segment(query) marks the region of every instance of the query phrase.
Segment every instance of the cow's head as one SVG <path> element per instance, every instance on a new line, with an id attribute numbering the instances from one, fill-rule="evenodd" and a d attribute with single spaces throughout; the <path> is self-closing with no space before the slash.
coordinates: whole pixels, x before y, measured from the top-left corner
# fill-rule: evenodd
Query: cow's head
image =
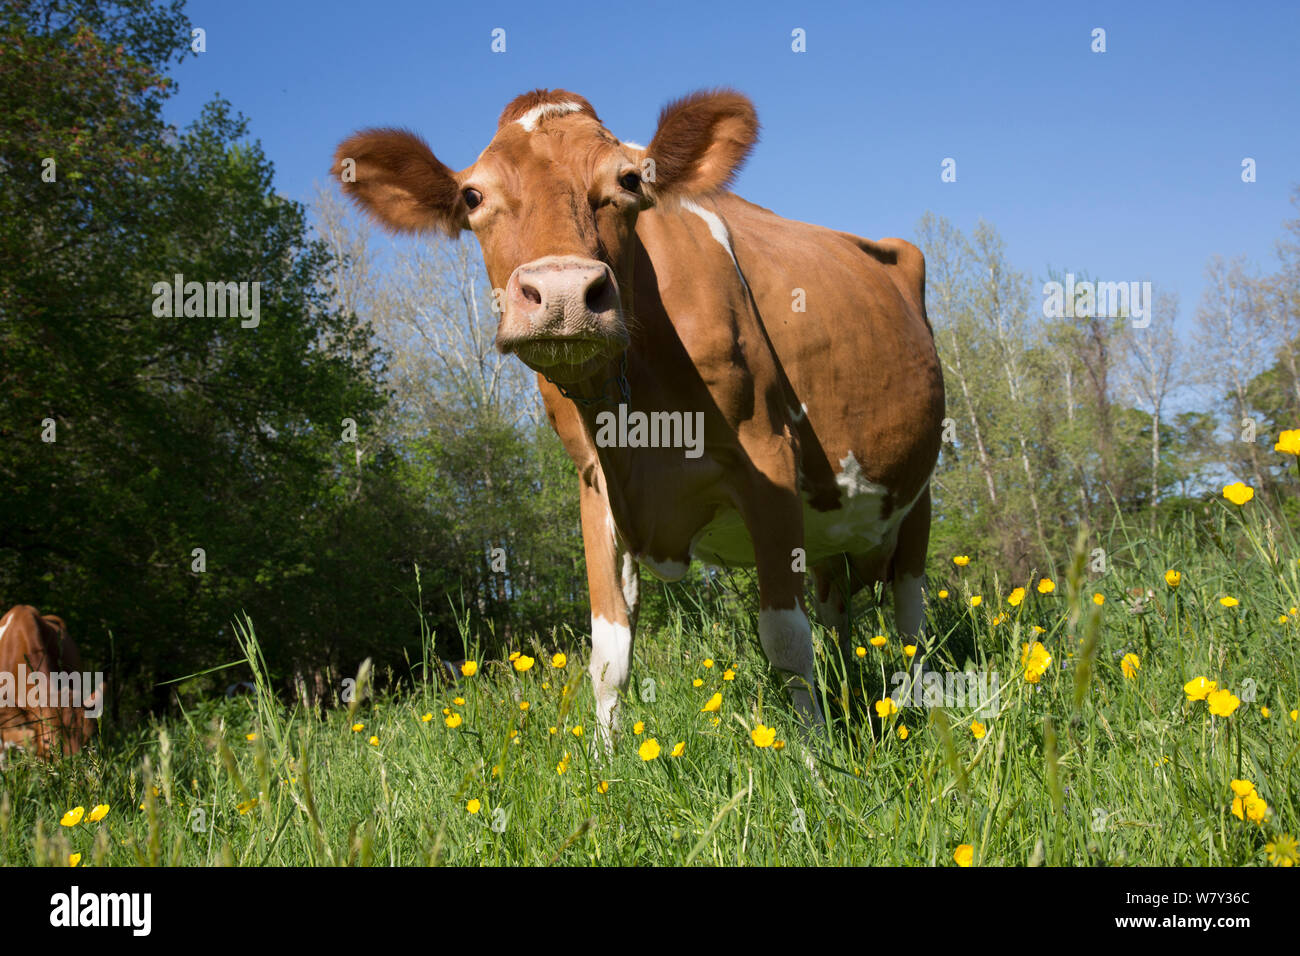
<path id="1" fill-rule="evenodd" d="M 750 101 L 732 91 L 700 92 L 671 103 L 660 114 L 658 130 L 646 149 L 623 143 L 606 130 L 585 98 L 567 92 L 538 90 L 516 98 L 501 114 L 496 135 L 472 166 L 457 173 L 443 166 L 420 138 L 404 130 L 375 129 L 358 132 L 338 146 L 333 171 L 345 189 L 378 222 L 397 232 L 441 232 L 450 236 L 471 228 L 480 244 L 501 311 L 496 342 L 500 351 L 517 354 L 527 365 L 560 383 L 580 383 L 597 375 L 628 346 L 635 222 L 640 211 L 655 203 L 706 195 L 725 187 L 754 144 L 759 126 Z"/>

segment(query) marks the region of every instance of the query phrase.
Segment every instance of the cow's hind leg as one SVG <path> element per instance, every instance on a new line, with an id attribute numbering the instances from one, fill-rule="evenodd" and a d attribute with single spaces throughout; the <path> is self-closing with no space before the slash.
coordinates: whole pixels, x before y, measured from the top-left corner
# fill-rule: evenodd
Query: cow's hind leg
<path id="1" fill-rule="evenodd" d="M 803 606 L 804 577 L 794 556 L 803 546 L 803 509 L 796 494 L 770 488 L 765 495 L 757 493 L 742 516 L 753 540 L 760 593 L 759 636 L 765 655 L 779 675 L 796 711 L 808 726 L 821 727 L 824 721 L 816 698 L 814 656 L 810 623 Z"/>
<path id="2" fill-rule="evenodd" d="M 925 607 L 924 583 L 931 515 L 930 491 L 928 485 L 901 524 L 893 562 L 892 590 L 896 624 L 900 637 L 911 639 L 919 647 L 914 658 L 918 669 L 924 657 L 924 638 L 923 631 Z"/>

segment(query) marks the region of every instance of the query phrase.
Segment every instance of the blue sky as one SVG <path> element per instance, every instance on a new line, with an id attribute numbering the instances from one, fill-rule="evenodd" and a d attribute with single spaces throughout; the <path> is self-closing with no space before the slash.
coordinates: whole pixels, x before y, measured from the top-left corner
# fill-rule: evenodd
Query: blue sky
<path id="1" fill-rule="evenodd" d="M 781 214 L 871 237 L 910 236 L 920 214 L 932 209 L 968 231 L 982 216 L 1000 229 L 1015 267 L 1041 279 L 1051 265 L 1114 280 L 1148 279 L 1182 296 L 1182 322 L 1195 310 L 1207 257 L 1243 253 L 1268 271 L 1283 220 L 1297 215 L 1287 198 L 1300 179 L 1300 4 L 1095 4 L 767 3 L 546 3 L 315 2 L 309 6 L 237 0 L 191 0 L 188 15 L 207 32 L 207 52 L 190 57 L 174 71 L 181 89 L 168 108 L 169 120 L 184 125 L 218 92 L 244 113 L 276 168 L 279 191 L 303 201 L 326 172 L 336 142 L 361 125 L 400 125 L 418 130 L 450 167 L 468 166 L 491 137 L 499 111 L 514 95 L 538 87 L 563 87 L 588 97 L 607 126 L 622 138 L 648 143 L 661 104 L 698 87 L 729 85 L 752 97 L 764 128 L 761 142 L 735 185 L 736 192 Z M 1241 182 L 1242 157 L 1256 159 L 1258 182 Z M 939 181 L 944 157 L 957 160 L 957 183 Z M 1105 28 L 1107 53 L 1091 53 L 1091 30 Z M 491 30 L 506 29 L 506 53 L 491 53 Z M 806 30 L 807 53 L 791 52 L 791 30 Z"/>

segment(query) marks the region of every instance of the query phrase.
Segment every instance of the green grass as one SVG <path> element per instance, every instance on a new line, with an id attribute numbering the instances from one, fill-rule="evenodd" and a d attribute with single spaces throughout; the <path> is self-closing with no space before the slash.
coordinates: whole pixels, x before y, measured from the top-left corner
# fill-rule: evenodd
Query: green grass
<path id="1" fill-rule="evenodd" d="M 1106 537 L 1105 570 L 1094 570 L 1090 542 L 1049 595 L 974 561 L 962 570 L 938 555 L 931 585 L 931 669 L 997 672 L 1001 707 L 977 741 L 970 705 L 906 709 L 880 723 L 863 717 L 889 674 L 905 668 L 901 642 L 875 610 L 862 615 L 857 639 L 867 650 L 842 670 L 817 629 L 822 697 L 830 713 L 844 712 L 830 697 L 853 699 L 848 727 L 838 717 L 809 750 L 758 648 L 752 614 L 673 626 L 640 638 L 616 755 L 593 755 L 594 712 L 584 653 L 553 669 L 548 648 L 519 646 L 537 662 L 522 674 L 506 662 L 490 662 L 454 687 L 423 683 L 403 694 L 378 694 L 318 718 L 273 698 L 251 627 L 243 640 L 260 693 L 235 700 L 201 700 L 164 724 L 101 738 L 84 752 L 51 765 L 19 755 L 0 774 L 0 864 L 66 864 L 70 852 L 82 853 L 81 865 L 721 864 L 952 865 L 957 846 L 972 845 L 975 864 L 1264 865 L 1268 841 L 1300 832 L 1295 798 L 1300 737 L 1299 615 L 1300 579 L 1296 541 L 1251 510 L 1215 503 L 1213 520 L 1197 532 L 1186 523 L 1151 541 L 1117 525 Z M 1187 699 L 1182 685 L 1201 674 L 1246 700 L 1226 719 Z M 1233 778 L 1250 779 L 1270 809 L 1261 825 L 1231 814 Z M 1036 685 L 1025 681 L 1020 648 L 1041 639 L 1053 662 Z M 112 808 L 102 821 L 60 826 L 65 811 L 105 803 Z M 784 749 L 756 747 L 749 732 L 760 723 L 775 727 Z M 1129 588 L 1155 590 L 1142 614 L 1130 607 Z M 1119 661 L 1128 652 L 1141 658 L 1137 680 L 1125 679 Z M 716 726 L 700 707 L 718 690 L 724 698 Z M 663 748 L 656 760 L 642 761 L 637 746 L 653 737 Z M 1028 589 L 1019 608 L 1005 601 L 1014 586 Z M 1169 567 L 1184 574 L 1177 590 L 1163 581 Z M 463 716 L 459 727 L 446 726 L 443 708 Z M 880 650 L 866 643 L 877 632 L 889 638 Z"/>

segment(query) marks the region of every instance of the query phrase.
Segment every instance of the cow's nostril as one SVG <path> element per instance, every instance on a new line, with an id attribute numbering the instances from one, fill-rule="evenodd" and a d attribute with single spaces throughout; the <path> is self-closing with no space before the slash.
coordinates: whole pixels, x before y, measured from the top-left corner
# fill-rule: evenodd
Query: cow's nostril
<path id="1" fill-rule="evenodd" d="M 540 305 L 542 301 L 542 297 L 540 291 L 534 286 L 525 282 L 520 282 L 520 291 L 524 298 L 536 305 Z"/>
<path id="2" fill-rule="evenodd" d="M 605 310 L 601 301 L 604 297 L 606 288 L 608 284 L 608 273 L 601 272 L 591 283 L 586 291 L 585 300 L 587 308 L 593 312 L 599 312 Z"/>

